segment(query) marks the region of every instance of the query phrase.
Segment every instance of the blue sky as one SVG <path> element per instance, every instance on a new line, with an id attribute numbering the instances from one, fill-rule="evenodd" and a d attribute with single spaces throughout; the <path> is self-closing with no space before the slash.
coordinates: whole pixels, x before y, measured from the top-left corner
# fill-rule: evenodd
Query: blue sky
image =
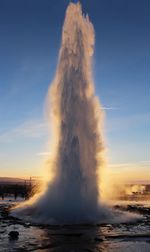
<path id="1" fill-rule="evenodd" d="M 47 125 L 44 119 L 44 105 L 48 87 L 54 77 L 61 38 L 61 31 L 66 7 L 70 1 L 64 0 L 0 0 L 0 176 L 26 176 L 42 174 L 43 161 L 47 158 L 42 154 L 48 150 L 48 134 Z M 150 75 L 149 67 L 150 63 L 150 17 L 149 13 L 150 5 L 150 0 L 82 0 L 83 10 L 88 13 L 95 27 L 96 39 L 93 72 L 95 83 L 96 93 L 100 98 L 101 102 L 105 109 L 106 114 L 105 131 L 108 160 L 111 168 L 118 172 L 128 170 L 136 170 L 145 172 L 146 176 L 150 173 L 150 159 L 149 155 L 150 145 Z"/>

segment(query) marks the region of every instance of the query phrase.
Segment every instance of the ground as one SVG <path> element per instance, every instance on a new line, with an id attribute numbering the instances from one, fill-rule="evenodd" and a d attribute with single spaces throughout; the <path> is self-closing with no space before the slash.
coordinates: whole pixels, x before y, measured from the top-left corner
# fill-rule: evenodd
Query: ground
<path id="1" fill-rule="evenodd" d="M 111 252 L 135 252 L 139 251 L 144 252 L 150 252 L 150 206 L 146 204 L 132 203 L 127 203 L 123 205 L 117 204 L 115 207 L 126 211 L 135 212 L 142 214 L 145 217 L 135 223 L 95 225 L 87 225 L 65 226 L 34 226 L 29 223 L 25 223 L 22 221 L 14 218 L 10 216 L 9 211 L 12 204 L 11 202 L 2 202 L 0 205 L 0 252 L 4 252 L 6 251 L 11 252 L 16 251 L 20 252 L 22 251 L 65 252 Z M 9 235 L 9 231 L 18 231 L 19 235 L 18 239 L 12 239 Z"/>

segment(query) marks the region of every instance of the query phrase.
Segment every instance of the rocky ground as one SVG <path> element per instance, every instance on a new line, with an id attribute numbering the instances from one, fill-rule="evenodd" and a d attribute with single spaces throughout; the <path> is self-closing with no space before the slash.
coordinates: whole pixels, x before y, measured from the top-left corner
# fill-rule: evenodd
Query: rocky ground
<path id="1" fill-rule="evenodd" d="M 125 211 L 135 212 L 144 215 L 143 219 L 135 223 L 113 224 L 94 225 L 96 226 L 88 225 L 64 226 L 34 226 L 30 223 L 26 223 L 10 216 L 9 211 L 11 207 L 11 204 L 5 203 L 0 203 L 0 252 L 11 251 L 16 251 L 20 252 L 22 251 L 65 252 L 110 252 L 108 251 L 115 252 L 134 251 L 149 252 L 150 250 L 150 207 L 138 204 L 119 205 L 113 207 Z"/>

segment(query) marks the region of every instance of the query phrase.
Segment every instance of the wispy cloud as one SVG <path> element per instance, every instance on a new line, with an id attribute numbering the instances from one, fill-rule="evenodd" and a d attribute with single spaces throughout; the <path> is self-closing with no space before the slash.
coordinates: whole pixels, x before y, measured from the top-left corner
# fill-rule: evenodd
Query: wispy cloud
<path id="1" fill-rule="evenodd" d="M 125 168 L 130 166 L 134 164 L 131 163 L 117 163 L 113 164 L 109 164 L 109 167 L 112 168 Z"/>
<path id="2" fill-rule="evenodd" d="M 150 160 L 146 160 L 146 161 L 133 162 L 127 163 L 115 163 L 107 165 L 110 167 L 108 168 L 116 169 L 120 169 L 118 168 L 123 169 L 121 168 L 125 169 L 128 168 L 126 169 L 131 168 L 139 168 L 146 167 L 144 168 L 150 167 Z"/>
<path id="3" fill-rule="evenodd" d="M 2 143 L 6 143 L 15 141 L 16 139 L 25 138 L 37 138 L 44 137 L 48 132 L 48 126 L 47 122 L 38 120 L 30 120 L 25 122 L 24 122 L 17 127 L 11 129 L 0 134 L 0 142 Z"/>
<path id="4" fill-rule="evenodd" d="M 52 153 L 48 152 L 41 152 L 39 153 L 35 154 L 38 156 L 48 156 Z"/>
<path id="5" fill-rule="evenodd" d="M 102 109 L 105 110 L 118 110 L 118 108 L 116 107 L 107 107 L 103 106 Z"/>
<path id="6" fill-rule="evenodd" d="M 145 161 L 141 161 L 139 162 L 143 165 L 146 165 L 150 166 L 150 160 L 143 160 Z"/>

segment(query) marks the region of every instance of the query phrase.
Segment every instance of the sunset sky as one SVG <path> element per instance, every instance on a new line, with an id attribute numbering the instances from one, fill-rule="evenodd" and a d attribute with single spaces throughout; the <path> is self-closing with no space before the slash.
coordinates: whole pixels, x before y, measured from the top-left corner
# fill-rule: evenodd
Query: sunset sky
<path id="1" fill-rule="evenodd" d="M 42 171 L 44 162 L 47 158 L 49 133 L 48 132 L 48 124 L 44 118 L 44 113 L 45 101 L 49 85 L 52 81 L 55 73 L 59 48 L 61 40 L 61 33 L 66 7 L 70 1 L 66 0 L 0 0 L 0 177 L 4 176 L 23 177 L 42 175 Z M 150 179 L 150 72 L 149 68 L 150 64 L 150 0 L 82 0 L 83 11 L 88 14 L 95 28 L 96 38 L 95 52 L 93 66 L 93 74 L 95 82 L 96 94 L 99 98 L 106 112 L 105 133 L 108 163 L 110 168 L 113 173 L 132 174 L 131 178 L 142 179 Z"/>

